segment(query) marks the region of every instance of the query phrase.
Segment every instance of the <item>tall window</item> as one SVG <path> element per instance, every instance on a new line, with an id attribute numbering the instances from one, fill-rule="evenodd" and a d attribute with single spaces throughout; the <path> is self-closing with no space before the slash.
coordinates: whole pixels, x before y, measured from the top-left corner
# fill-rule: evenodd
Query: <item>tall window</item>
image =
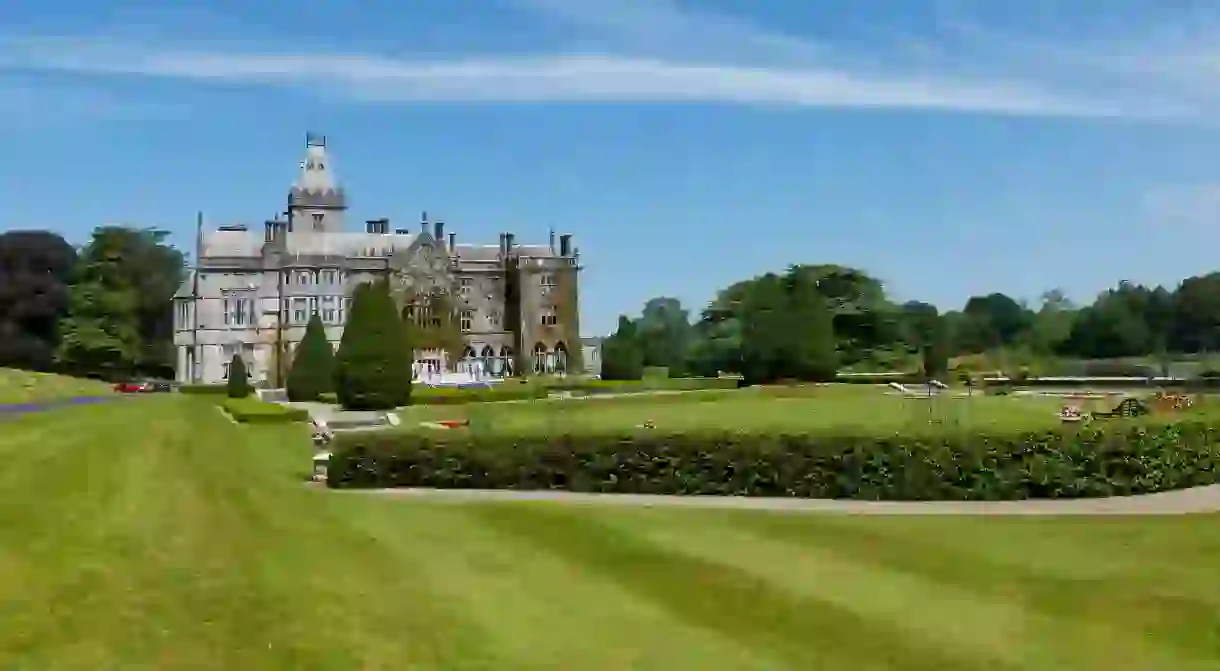
<path id="1" fill-rule="evenodd" d="M 459 294 L 463 297 L 468 297 L 472 290 L 473 282 L 473 278 L 467 277 L 460 278 Z"/>
<path id="2" fill-rule="evenodd" d="M 305 324 L 308 320 L 308 312 L 307 314 L 308 303 L 305 298 L 297 298 L 293 300 L 293 323 L 300 324 Z"/>
<path id="3" fill-rule="evenodd" d="M 231 344 L 227 344 L 222 346 L 222 378 L 227 380 L 229 378 L 231 361 L 237 352 L 236 346 Z"/>
<path id="4" fill-rule="evenodd" d="M 224 312 L 224 324 L 228 326 L 242 326 L 254 324 L 253 301 L 249 299 L 237 298 L 227 298 L 223 300 Z"/>
<path id="5" fill-rule="evenodd" d="M 313 277 L 311 272 L 306 271 L 298 272 L 298 282 L 303 285 L 307 286 L 312 284 Z"/>
<path id="6" fill-rule="evenodd" d="M 466 310 L 461 312 L 460 323 L 461 332 L 468 332 L 472 331 L 474 311 Z"/>
<path id="7" fill-rule="evenodd" d="M 541 324 L 545 326 L 555 326 L 557 323 L 557 316 L 554 307 L 549 306 L 544 309 L 541 318 Z"/>
<path id="8" fill-rule="evenodd" d="M 329 269 L 320 271 L 320 284 L 332 285 L 337 283 L 338 275 L 338 271 L 333 269 Z"/>
<path id="9" fill-rule="evenodd" d="M 309 300 L 309 313 L 311 317 L 314 315 L 318 314 L 319 308 L 319 299 L 316 297 L 311 297 Z"/>
<path id="10" fill-rule="evenodd" d="M 323 223 L 324 213 L 312 213 L 313 223 L 315 231 L 319 231 L 323 229 Z"/>
<path id="11" fill-rule="evenodd" d="M 321 313 L 323 322 L 329 324 L 337 323 L 336 314 L 336 306 L 338 302 L 337 297 L 333 296 L 324 296 L 321 301 L 322 305 Z"/>

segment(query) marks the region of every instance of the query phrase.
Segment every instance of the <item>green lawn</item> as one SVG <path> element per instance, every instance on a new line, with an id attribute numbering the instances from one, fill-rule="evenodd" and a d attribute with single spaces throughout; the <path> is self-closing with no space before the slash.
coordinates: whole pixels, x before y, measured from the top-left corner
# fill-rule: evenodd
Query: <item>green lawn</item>
<path id="1" fill-rule="evenodd" d="M 207 399 L 165 396 L 36 414 L 0 424 L 0 669 L 608 669 L 976 670 L 981 669 L 1220 669 L 1220 518 L 1057 520 L 823 517 L 727 511 L 596 509 L 549 504 L 449 505 L 331 492 L 301 486 L 310 452 L 306 427 L 231 425 Z"/>
<path id="2" fill-rule="evenodd" d="M 405 429 L 420 429 L 420 423 L 446 419 L 469 419 L 473 431 L 540 432 L 552 433 L 631 429 L 651 420 L 658 429 L 678 431 L 711 427 L 730 429 L 813 431 L 851 427 L 873 431 L 907 430 L 938 425 L 965 427 L 998 426 L 1040 427 L 1057 425 L 1062 401 L 1040 397 L 1002 397 L 977 395 L 971 398 L 947 397 L 930 399 L 888 395 L 881 389 L 868 385 L 835 385 L 806 391 L 787 397 L 773 395 L 782 391 L 751 389 L 580 400 L 546 400 L 455 406 L 414 406 L 398 411 Z"/>
<path id="3" fill-rule="evenodd" d="M 83 396 L 97 396 L 111 393 L 111 386 L 104 382 L 44 373 L 37 373 L 0 367 L 0 404 L 18 404 L 48 401 Z"/>

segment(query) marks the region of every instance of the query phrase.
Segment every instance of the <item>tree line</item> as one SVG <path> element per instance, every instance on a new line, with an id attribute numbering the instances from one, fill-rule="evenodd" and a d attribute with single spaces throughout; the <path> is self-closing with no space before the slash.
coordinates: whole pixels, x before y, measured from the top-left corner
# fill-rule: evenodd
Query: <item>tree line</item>
<path id="1" fill-rule="evenodd" d="M 961 309 L 942 312 L 934 305 L 920 301 L 897 302 L 888 297 L 881 282 L 860 269 L 835 265 L 795 265 L 780 273 L 769 273 L 732 284 L 718 292 L 706 308 L 694 318 L 675 298 L 659 297 L 647 301 L 638 317 L 621 316 L 615 332 L 602 342 L 603 378 L 637 378 L 645 367 L 666 366 L 672 375 L 711 375 L 734 372 L 755 381 L 830 379 L 830 370 L 887 371 L 921 371 L 930 376 L 946 374 L 951 359 L 1012 374 L 1054 359 L 1088 360 L 1142 358 L 1166 365 L 1170 360 L 1220 351 L 1220 273 L 1188 277 L 1173 288 L 1121 281 L 1086 304 L 1076 305 L 1059 290 L 1046 291 L 1035 304 L 1000 293 L 971 296 Z"/>
<path id="2" fill-rule="evenodd" d="M 174 362 L 172 296 L 186 277 L 185 256 L 166 242 L 167 232 L 152 229 L 123 226 L 96 227 L 87 243 L 76 248 L 55 232 L 36 230 L 19 230 L 0 233 L 0 366 L 114 379 L 138 375 L 173 378 Z"/>

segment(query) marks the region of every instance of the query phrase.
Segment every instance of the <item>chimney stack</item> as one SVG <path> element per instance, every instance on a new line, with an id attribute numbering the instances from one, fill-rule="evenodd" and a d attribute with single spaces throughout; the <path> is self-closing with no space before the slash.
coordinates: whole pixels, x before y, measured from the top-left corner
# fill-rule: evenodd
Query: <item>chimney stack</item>
<path id="1" fill-rule="evenodd" d="M 515 234 L 511 233 L 504 233 L 505 246 L 505 250 L 507 254 L 511 254 L 513 250 L 515 238 Z"/>
<path id="2" fill-rule="evenodd" d="M 572 234 L 564 234 L 559 236 L 559 252 L 561 257 L 569 257 L 571 250 L 571 244 Z"/>
<path id="3" fill-rule="evenodd" d="M 275 238 L 275 227 L 278 223 L 273 220 L 267 220 L 264 225 L 265 229 L 265 243 L 273 242 Z"/>
<path id="4" fill-rule="evenodd" d="M 444 222 L 440 221 L 435 221 L 433 227 L 434 231 L 433 236 L 438 243 L 443 243 L 444 239 L 444 232 L 445 226 Z"/>
<path id="5" fill-rule="evenodd" d="M 506 233 L 499 233 L 499 250 L 502 257 L 506 256 Z"/>
<path id="6" fill-rule="evenodd" d="M 456 256 L 456 234 L 452 232 L 448 234 L 448 240 L 449 254 L 452 256 Z"/>
<path id="7" fill-rule="evenodd" d="M 389 230 L 389 218 L 380 218 L 366 221 L 366 232 L 370 234 L 388 234 Z"/>
<path id="8" fill-rule="evenodd" d="M 428 216 L 426 211 L 422 211 L 421 214 L 420 228 L 422 233 L 428 233 Z"/>

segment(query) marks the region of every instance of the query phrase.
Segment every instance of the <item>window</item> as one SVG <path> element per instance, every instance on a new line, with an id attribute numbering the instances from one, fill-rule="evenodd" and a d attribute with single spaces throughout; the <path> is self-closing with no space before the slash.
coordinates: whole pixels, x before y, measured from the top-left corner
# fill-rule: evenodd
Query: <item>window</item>
<path id="1" fill-rule="evenodd" d="M 292 281 L 293 273 L 290 271 L 285 271 L 283 274 L 283 283 L 286 285 L 291 285 Z"/>
<path id="2" fill-rule="evenodd" d="M 338 271 L 331 269 L 320 271 L 320 283 L 323 284 L 332 285 L 337 283 L 337 279 Z"/>
<path id="3" fill-rule="evenodd" d="M 316 297 L 311 297 L 309 300 L 309 314 L 311 317 L 318 314 L 319 304 L 319 299 Z"/>
<path id="4" fill-rule="evenodd" d="M 331 324 L 336 323 L 336 311 L 337 297 L 333 296 L 326 296 L 322 298 L 322 320 L 324 323 Z"/>
<path id="5" fill-rule="evenodd" d="M 501 319 L 500 312 L 494 311 L 488 314 L 487 319 L 488 325 L 490 329 L 495 330 L 500 328 Z"/>
<path id="6" fill-rule="evenodd" d="M 553 307 L 544 308 L 541 318 L 541 324 L 545 326 L 555 326 L 557 323 L 557 316 Z"/>
<path id="7" fill-rule="evenodd" d="M 312 284 L 312 273 L 307 271 L 303 271 L 298 273 L 298 282 L 302 285 L 308 286 Z"/>
<path id="8" fill-rule="evenodd" d="M 307 308 L 308 306 L 306 298 L 297 298 L 293 300 L 293 323 L 298 324 L 305 324 L 308 320 Z"/>
<path id="9" fill-rule="evenodd" d="M 474 311 L 466 310 L 461 312 L 460 323 L 461 332 L 470 332 L 472 329 Z"/>
<path id="10" fill-rule="evenodd" d="M 540 278 L 540 282 L 541 286 L 546 287 L 551 287 L 556 286 L 555 276 L 552 274 L 542 274 Z"/>
<path id="11" fill-rule="evenodd" d="M 223 299 L 224 313 L 224 324 L 228 326 L 238 326 L 251 325 L 255 323 L 253 311 L 254 309 L 253 302 L 249 299 L 231 297 Z"/>
<path id="12" fill-rule="evenodd" d="M 314 226 L 314 230 L 318 231 L 323 229 L 323 220 L 324 216 L 323 213 L 313 213 L 312 215 Z M 319 168 L 322 166 L 319 164 Z"/>
<path id="13" fill-rule="evenodd" d="M 177 319 L 178 329 L 183 330 L 191 328 L 191 303 L 186 300 L 180 300 L 177 304 Z"/>
<path id="14" fill-rule="evenodd" d="M 473 278 L 467 277 L 462 277 L 460 280 L 459 294 L 464 298 L 469 296 L 473 285 Z"/>
<path id="15" fill-rule="evenodd" d="M 237 352 L 236 346 L 230 344 L 222 346 L 222 378 L 227 380 L 229 378 L 231 362 Z"/>

